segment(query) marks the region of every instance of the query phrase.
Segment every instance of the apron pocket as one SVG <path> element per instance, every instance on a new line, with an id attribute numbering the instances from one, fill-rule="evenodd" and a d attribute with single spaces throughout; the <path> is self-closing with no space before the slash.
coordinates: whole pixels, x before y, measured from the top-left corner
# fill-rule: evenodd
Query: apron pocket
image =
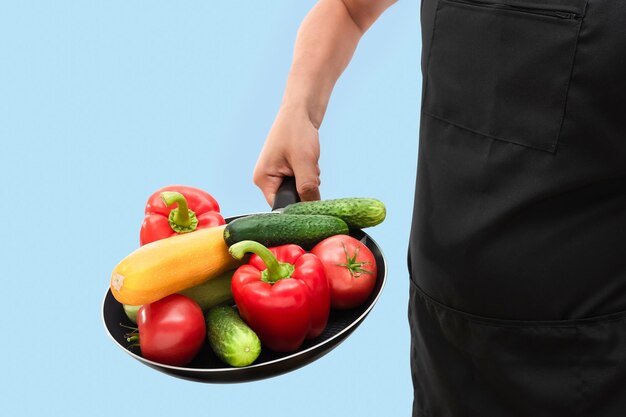
<path id="1" fill-rule="evenodd" d="M 578 36 L 587 0 L 551 0 L 546 2 L 534 0 L 498 0 L 494 1 L 440 0 L 436 14 L 433 36 L 428 58 L 423 114 L 487 137 L 550 152 L 555 152 L 563 118 Z"/>
<path id="2" fill-rule="evenodd" d="M 414 390 L 414 415 L 428 417 L 511 417 L 564 417 L 581 416 L 610 417 L 621 416 L 626 408 L 626 312 L 584 319 L 551 321 L 528 321 L 506 320 L 482 317 L 455 310 L 438 302 L 427 295 L 411 280 L 409 312 L 409 321 L 412 333 L 411 362 Z"/>

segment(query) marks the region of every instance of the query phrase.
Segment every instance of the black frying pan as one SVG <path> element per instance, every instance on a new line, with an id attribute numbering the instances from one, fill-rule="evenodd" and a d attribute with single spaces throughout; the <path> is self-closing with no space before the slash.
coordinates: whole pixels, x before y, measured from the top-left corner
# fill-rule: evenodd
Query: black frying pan
<path id="1" fill-rule="evenodd" d="M 378 272 L 376 283 L 373 292 L 367 301 L 359 307 L 349 310 L 331 310 L 327 326 L 323 333 L 314 339 L 306 340 L 298 351 L 291 353 L 277 353 L 264 348 L 254 364 L 241 368 L 230 367 L 219 360 L 213 353 L 207 342 L 193 361 L 185 367 L 170 366 L 148 360 L 126 347 L 130 344 L 124 336 L 129 330 L 121 325 L 134 326 L 127 317 L 121 304 L 115 300 L 110 290 L 106 293 L 103 303 L 102 318 L 108 334 L 118 346 L 135 359 L 157 370 L 176 377 L 200 382 L 217 383 L 235 383 L 252 381 L 272 377 L 295 370 L 312 362 L 326 354 L 338 345 L 359 326 L 373 307 L 382 292 L 386 278 L 386 261 L 382 252 L 374 240 L 361 230 L 354 230 L 351 235 L 360 240 L 371 250 L 376 259 Z M 298 201 L 294 178 L 286 178 L 280 188 L 276 197 L 273 209 L 276 210 Z M 241 216 L 237 216 L 225 219 L 229 222 Z"/>

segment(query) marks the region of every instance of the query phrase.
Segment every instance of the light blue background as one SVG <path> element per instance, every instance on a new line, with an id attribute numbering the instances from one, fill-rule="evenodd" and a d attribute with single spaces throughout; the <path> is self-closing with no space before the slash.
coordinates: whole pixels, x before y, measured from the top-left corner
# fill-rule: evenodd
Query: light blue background
<path id="1" fill-rule="evenodd" d="M 389 263 L 388 284 L 375 308 L 355 334 L 328 355 L 300 370 L 269 380 L 233 385 L 199 384 L 166 376 L 137 362 L 112 343 L 101 323 L 101 305 L 113 266 L 138 245 L 138 231 L 146 198 L 159 186 L 176 183 L 202 187 L 218 198 L 225 216 L 268 210 L 262 195 L 251 182 L 252 169 L 281 99 L 297 27 L 314 1 L 132 1 L 13 1 L 0 3 L 0 163 L 3 203 L 1 252 L 1 386 L 0 416 L 220 415 L 225 416 L 397 416 L 410 414 L 412 391 L 409 367 L 409 334 L 406 316 L 408 289 L 406 258 L 416 164 L 420 90 L 419 67 L 419 1 L 404 1 L 393 6 L 365 36 L 349 68 L 338 83 L 321 130 L 322 198 L 365 196 L 379 198 L 388 205 L 388 220 L 369 232 L 383 248 Z"/>

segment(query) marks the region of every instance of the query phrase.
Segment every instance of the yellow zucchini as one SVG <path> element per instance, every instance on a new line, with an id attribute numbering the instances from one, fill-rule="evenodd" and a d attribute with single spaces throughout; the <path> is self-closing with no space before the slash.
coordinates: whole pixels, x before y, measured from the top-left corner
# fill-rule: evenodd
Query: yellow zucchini
<path id="1" fill-rule="evenodd" d="M 136 305 L 151 303 L 169 295 L 200 284 L 238 266 L 241 262 L 234 259 L 228 252 L 223 236 L 225 225 L 202 229 L 156 241 L 142 246 L 123 259 L 114 269 L 111 276 L 111 291 L 116 300 L 123 304 Z"/>

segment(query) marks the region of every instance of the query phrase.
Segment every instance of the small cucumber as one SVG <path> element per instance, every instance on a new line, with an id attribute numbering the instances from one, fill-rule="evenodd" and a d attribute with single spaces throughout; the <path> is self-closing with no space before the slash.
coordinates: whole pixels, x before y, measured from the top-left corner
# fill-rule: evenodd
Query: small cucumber
<path id="1" fill-rule="evenodd" d="M 138 311 L 142 306 L 143 305 L 132 306 L 134 305 L 128 305 L 124 304 L 123 307 L 124 311 L 128 318 L 131 322 L 136 324 Z"/>
<path id="2" fill-rule="evenodd" d="M 386 216 L 386 210 L 385 206 L 381 201 L 371 198 L 342 198 L 329 200 L 312 201 L 295 203 L 287 206 L 282 210 L 282 214 L 297 215 L 330 215 L 343 219 L 351 229 L 358 228 L 360 229 L 377 225 L 383 222 Z"/>
<path id="3" fill-rule="evenodd" d="M 294 215 L 269 213 L 252 215 L 236 219 L 228 224 L 224 232 L 224 238 L 228 246 L 244 240 L 252 240 L 267 246 L 277 246 L 290 243 L 299 245 L 306 249 L 312 248 L 315 244 L 328 237 L 339 234 L 348 234 L 349 229 L 346 223 L 337 217 L 321 215 Z"/>
<path id="4" fill-rule="evenodd" d="M 216 306 L 209 310 L 206 316 L 206 326 L 208 341 L 213 351 L 219 359 L 228 364 L 235 367 L 241 367 L 250 365 L 256 360 L 261 351 L 261 344 L 260 340 L 256 334 L 241 318 L 235 308 L 228 306 Z"/>
<path id="5" fill-rule="evenodd" d="M 201 284 L 181 291 L 179 293 L 192 299 L 198 303 L 202 310 L 206 312 L 212 307 L 232 300 L 231 281 L 235 270 L 230 270 L 215 278 L 213 278 Z"/>

